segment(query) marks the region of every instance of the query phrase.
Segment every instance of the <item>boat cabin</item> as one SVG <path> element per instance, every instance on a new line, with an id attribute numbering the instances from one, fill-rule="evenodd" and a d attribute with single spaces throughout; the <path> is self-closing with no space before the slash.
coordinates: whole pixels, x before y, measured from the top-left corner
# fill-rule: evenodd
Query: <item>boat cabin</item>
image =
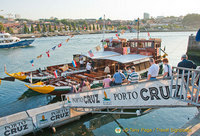
<path id="1" fill-rule="evenodd" d="M 9 43 L 16 42 L 20 41 L 20 39 L 16 37 L 12 37 L 9 33 L 0 33 L 0 44 L 3 43 Z"/>
<path id="2" fill-rule="evenodd" d="M 120 38 L 118 39 L 114 39 L 111 41 L 108 39 L 105 40 L 106 44 L 104 50 L 105 51 L 113 51 L 119 53 L 123 55 L 132 54 L 138 54 L 142 55 L 149 56 L 153 57 L 155 59 L 156 63 L 160 63 L 161 61 L 161 55 L 160 51 L 161 45 L 161 39 L 152 38 L 148 40 L 144 39 L 131 39 L 127 41 L 128 40 Z"/>

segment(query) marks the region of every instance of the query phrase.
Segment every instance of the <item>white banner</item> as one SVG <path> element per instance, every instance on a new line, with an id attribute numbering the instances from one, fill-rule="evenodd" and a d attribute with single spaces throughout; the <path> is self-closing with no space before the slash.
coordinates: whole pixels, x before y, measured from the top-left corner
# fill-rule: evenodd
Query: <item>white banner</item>
<path id="1" fill-rule="evenodd" d="M 70 116 L 70 111 L 68 107 L 64 107 L 54 110 L 46 112 L 39 114 L 36 115 L 36 123 L 38 128 L 41 128 L 49 126 L 51 124 L 52 124 L 57 121 L 71 117 Z"/>
<path id="2" fill-rule="evenodd" d="M 160 80 L 158 81 L 146 82 L 135 84 L 127 85 L 105 89 L 75 94 L 66 94 L 65 99 L 65 104 L 66 104 L 71 107 L 92 107 L 101 106 L 105 107 L 114 106 L 136 106 L 134 107 L 141 106 L 159 106 L 180 105 L 187 105 L 187 103 L 176 100 L 169 98 L 170 96 L 170 88 L 171 80 Z M 180 82 L 179 80 L 178 90 L 176 94 L 175 93 L 176 85 L 173 85 L 173 87 L 172 94 L 178 96 L 180 95 Z M 182 90 L 183 94 L 185 94 L 185 89 Z"/>
<path id="3" fill-rule="evenodd" d="M 25 119 L 14 122 L 1 126 L 0 127 L 0 136 L 13 136 L 24 135 L 28 133 L 33 132 L 34 126 L 33 128 L 32 118 L 28 118 L 26 119 Z"/>

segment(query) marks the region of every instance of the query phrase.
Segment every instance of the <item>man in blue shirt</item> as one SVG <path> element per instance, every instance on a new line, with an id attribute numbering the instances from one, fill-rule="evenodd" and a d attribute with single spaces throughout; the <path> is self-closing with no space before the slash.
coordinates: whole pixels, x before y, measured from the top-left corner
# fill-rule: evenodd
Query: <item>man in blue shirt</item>
<path id="1" fill-rule="evenodd" d="M 115 73 L 113 77 L 114 79 L 114 84 L 117 85 L 121 85 L 124 79 L 125 80 L 126 79 L 125 75 L 120 71 L 122 70 L 117 70 L 119 71 Z"/>

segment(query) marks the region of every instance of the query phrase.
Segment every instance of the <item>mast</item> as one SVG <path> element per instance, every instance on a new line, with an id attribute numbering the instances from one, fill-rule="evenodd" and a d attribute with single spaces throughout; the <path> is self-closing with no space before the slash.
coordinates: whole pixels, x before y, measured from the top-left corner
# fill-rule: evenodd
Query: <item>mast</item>
<path id="1" fill-rule="evenodd" d="M 104 13 L 103 24 L 103 36 L 102 49 L 104 49 L 104 42 L 105 30 L 105 15 Z"/>
<path id="2" fill-rule="evenodd" d="M 139 40 L 139 28 L 140 30 L 139 25 L 139 19 L 138 17 L 137 24 L 138 28 L 137 33 L 137 40 Z"/>

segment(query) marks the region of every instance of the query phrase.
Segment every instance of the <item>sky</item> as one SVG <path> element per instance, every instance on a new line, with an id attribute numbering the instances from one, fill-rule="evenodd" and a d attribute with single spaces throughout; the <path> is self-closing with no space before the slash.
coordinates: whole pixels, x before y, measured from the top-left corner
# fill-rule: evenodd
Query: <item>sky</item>
<path id="1" fill-rule="evenodd" d="M 114 20 L 132 20 L 138 18 L 143 18 L 144 11 L 148 13 L 153 17 L 162 16 L 179 16 L 183 15 L 184 16 L 188 14 L 195 13 L 200 14 L 200 0 L 0 0 L 0 15 L 7 17 L 7 14 L 19 14 L 23 18 L 31 19 L 35 20 L 43 18 L 49 19 L 51 17 L 56 17 L 59 19 L 86 19 L 90 18 L 97 19 L 101 17 L 105 14 L 106 18 Z"/>

